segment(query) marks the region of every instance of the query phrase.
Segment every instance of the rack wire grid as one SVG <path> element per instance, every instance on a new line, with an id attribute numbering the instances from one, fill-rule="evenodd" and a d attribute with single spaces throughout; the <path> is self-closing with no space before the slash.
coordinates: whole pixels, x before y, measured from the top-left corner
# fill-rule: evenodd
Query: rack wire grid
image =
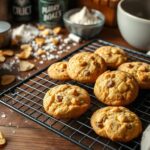
<path id="1" fill-rule="evenodd" d="M 104 138 L 102 138 L 95 134 L 90 125 L 90 118 L 93 112 L 99 108 L 106 106 L 96 100 L 96 98 L 93 93 L 93 84 L 84 84 L 74 81 L 70 81 L 64 82 L 56 80 L 51 80 L 48 76 L 47 71 L 47 67 L 31 77 L 14 86 L 0 94 L 0 103 L 1 103 L 16 111 L 26 117 L 41 125 L 50 130 L 69 140 L 85 149 L 89 149 L 102 150 L 100 149 L 109 150 L 136 150 L 140 149 L 140 137 L 128 143 L 114 142 Z M 46 92 L 49 88 L 63 83 L 79 85 L 85 89 L 89 92 L 92 100 L 90 109 L 83 115 L 79 118 L 75 120 L 59 120 L 52 117 L 45 113 L 42 106 L 42 101 L 44 96 Z M 148 90 L 144 90 L 139 92 L 140 93 L 137 99 L 134 103 L 129 106 L 129 109 L 135 112 L 139 116 L 141 120 L 143 125 L 144 130 L 150 122 L 150 94 Z M 63 58 L 60 60 L 67 60 L 73 55 L 78 52 L 83 51 L 90 51 L 92 52 L 99 47 L 106 45 L 115 46 L 119 46 L 108 42 L 98 39 L 93 41 L 74 51 L 74 52 Z M 150 57 L 138 52 L 122 47 L 126 52 L 127 52 L 131 60 L 136 60 L 145 62 L 150 63 Z"/>

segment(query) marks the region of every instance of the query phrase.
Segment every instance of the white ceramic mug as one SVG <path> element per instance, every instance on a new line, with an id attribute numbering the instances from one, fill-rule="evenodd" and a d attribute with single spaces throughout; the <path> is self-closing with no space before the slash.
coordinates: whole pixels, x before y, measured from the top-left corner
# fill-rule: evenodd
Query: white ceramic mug
<path id="1" fill-rule="evenodd" d="M 146 51 L 150 50 L 150 0 L 143 0 L 145 1 L 139 0 L 121 0 L 118 5 L 117 12 L 117 20 L 119 29 L 123 37 L 128 43 L 134 47 L 142 50 L 146 50 Z"/>

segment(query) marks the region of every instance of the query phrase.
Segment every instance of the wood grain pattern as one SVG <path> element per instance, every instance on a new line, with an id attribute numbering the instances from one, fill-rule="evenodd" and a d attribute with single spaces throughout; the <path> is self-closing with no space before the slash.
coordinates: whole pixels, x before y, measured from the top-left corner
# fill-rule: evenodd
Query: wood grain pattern
<path id="1" fill-rule="evenodd" d="M 7 145 L 6 145 L 2 148 L 0 148 L 0 150 L 77 150 L 81 149 L 79 146 L 75 145 L 53 133 L 33 122 L 25 118 L 19 114 L 13 111 L 2 105 L 0 105 L 0 116 L 4 113 L 7 116 L 4 118 L 0 117 L 0 129 L 3 132 L 7 139 Z M 132 48 L 131 46 L 130 46 L 124 41 L 119 32 L 118 29 L 114 28 L 104 28 L 102 32 L 99 35 L 100 38 L 118 44 Z"/>
<path id="2" fill-rule="evenodd" d="M 74 148 L 74 150 L 80 150 L 80 148 L 76 146 L 62 138 L 61 138 L 57 135 L 51 132 L 49 132 L 45 129 L 41 128 L 37 129 L 33 128 L 17 128 L 16 130 L 16 127 L 4 127 L 0 126 L 0 130 L 4 133 L 7 140 L 7 144 L 1 149 L 6 150 L 43 150 L 56 150 L 60 149 L 63 150 L 67 150 L 72 149 L 73 146 Z M 57 144 L 54 144 L 55 143 Z"/>

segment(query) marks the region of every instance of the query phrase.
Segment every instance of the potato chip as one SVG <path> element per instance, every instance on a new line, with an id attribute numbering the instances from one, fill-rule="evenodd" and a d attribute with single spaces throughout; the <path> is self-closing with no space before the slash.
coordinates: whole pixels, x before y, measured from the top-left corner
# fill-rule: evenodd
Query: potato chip
<path id="1" fill-rule="evenodd" d="M 0 62 L 4 62 L 6 59 L 3 55 L 0 54 Z"/>
<path id="2" fill-rule="evenodd" d="M 35 53 L 39 56 L 43 54 L 46 54 L 46 51 L 41 49 L 40 49 Z"/>
<path id="3" fill-rule="evenodd" d="M 32 70 L 35 66 L 35 65 L 27 61 L 20 61 L 19 66 L 19 71 L 23 72 L 26 71 Z"/>
<path id="4" fill-rule="evenodd" d="M 38 28 L 40 30 L 44 30 L 46 27 L 43 25 L 38 25 L 37 29 Z"/>
<path id="5" fill-rule="evenodd" d="M 15 81 L 15 79 L 16 79 L 14 75 L 5 75 L 1 76 L 1 85 L 8 85 Z"/>
<path id="6" fill-rule="evenodd" d="M 14 51 L 12 50 L 0 50 L 0 55 L 7 56 L 13 56 L 14 55 Z"/>
<path id="7" fill-rule="evenodd" d="M 53 29 L 53 33 L 56 34 L 60 34 L 62 32 L 62 28 L 60 27 L 56 27 Z"/>
<path id="8" fill-rule="evenodd" d="M 35 37 L 35 42 L 40 46 L 41 46 L 45 43 L 45 39 L 41 37 L 37 37 L 36 39 Z"/>
<path id="9" fill-rule="evenodd" d="M 53 44 L 57 46 L 59 44 L 59 40 L 58 40 L 55 38 L 53 38 L 52 41 Z"/>
<path id="10" fill-rule="evenodd" d="M 19 57 L 17 58 L 24 59 L 28 59 L 31 55 L 32 47 L 28 44 L 23 44 L 25 45 L 21 45 L 21 47 L 20 47 L 23 51 L 15 56 Z"/>
<path id="11" fill-rule="evenodd" d="M 24 50 L 28 49 L 32 51 L 32 48 L 30 44 L 23 44 L 19 47 L 23 50 Z"/>
<path id="12" fill-rule="evenodd" d="M 2 132 L 0 130 L 0 147 L 6 144 L 6 140 Z"/>
<path id="13" fill-rule="evenodd" d="M 50 33 L 50 29 L 43 29 L 45 30 L 41 31 L 41 35 L 46 36 L 48 36 Z"/>

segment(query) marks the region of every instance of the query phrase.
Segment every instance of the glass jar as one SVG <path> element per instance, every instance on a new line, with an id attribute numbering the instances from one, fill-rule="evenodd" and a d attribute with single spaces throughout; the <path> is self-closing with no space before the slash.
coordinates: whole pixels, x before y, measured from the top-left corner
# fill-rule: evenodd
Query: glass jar
<path id="1" fill-rule="evenodd" d="M 12 9 L 13 19 L 16 21 L 26 22 L 31 20 L 32 18 L 32 0 L 13 0 L 12 5 Z"/>
<path id="2" fill-rule="evenodd" d="M 39 0 L 39 19 L 40 23 L 41 23 L 53 28 L 54 27 L 62 25 L 62 18 L 64 13 L 67 9 L 68 5 L 68 0 Z"/>

